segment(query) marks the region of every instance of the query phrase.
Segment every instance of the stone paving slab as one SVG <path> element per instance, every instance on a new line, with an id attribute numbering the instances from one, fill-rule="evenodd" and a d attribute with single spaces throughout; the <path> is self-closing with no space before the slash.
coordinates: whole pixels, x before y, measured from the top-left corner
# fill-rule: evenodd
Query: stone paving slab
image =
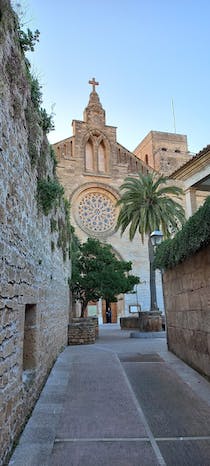
<path id="1" fill-rule="evenodd" d="M 166 338 L 166 333 L 165 331 L 153 332 L 145 332 L 135 331 L 131 331 L 130 334 L 130 338 L 139 338 L 143 339 L 156 338 Z"/>
<path id="2" fill-rule="evenodd" d="M 180 441 L 170 441 L 158 442 L 159 447 L 163 455 L 166 462 L 167 466 L 210 466 L 210 440 L 190 440 L 186 441 L 184 440 Z"/>
<path id="3" fill-rule="evenodd" d="M 122 332 L 116 324 L 99 330 L 99 339 L 95 345 L 67 347 L 57 360 L 26 427 L 10 461 L 9 466 L 140 466 L 148 465 L 177 466 L 210 466 L 209 432 L 210 406 L 210 384 L 192 369 L 167 350 L 165 339 L 159 338 L 132 339 L 129 332 Z M 190 437 L 180 439 L 178 435 L 184 434 Z M 195 433 L 201 437 L 193 437 Z"/>
<path id="4" fill-rule="evenodd" d="M 46 384 L 43 389 L 39 399 L 34 408 L 32 415 L 27 424 L 19 440 L 19 443 L 14 452 L 9 463 L 10 466 L 48 466 L 48 462 L 52 451 L 58 422 L 63 409 L 63 403 L 65 399 L 65 395 L 69 377 L 69 362 L 68 351 L 64 351 L 58 358 L 49 376 Z"/>
<path id="5" fill-rule="evenodd" d="M 156 353 L 145 354 L 137 353 L 118 353 L 118 356 L 121 362 L 164 362 L 164 360 Z"/>
<path id="6" fill-rule="evenodd" d="M 52 451 L 53 446 L 53 442 L 38 444 L 37 443 L 33 444 L 31 441 L 26 444 L 22 444 L 17 446 L 9 463 L 9 466 L 50 466 L 48 462 Z"/>
<path id="7" fill-rule="evenodd" d="M 148 363 L 131 363 L 124 362 L 123 366 L 129 379 L 136 396 L 141 406 L 148 421 L 150 427 L 155 437 L 179 436 L 183 437 L 188 436 L 210 436 L 210 408 L 204 402 L 194 395 L 192 391 L 166 364 Z"/>
<path id="8" fill-rule="evenodd" d="M 60 418 L 60 413 L 57 414 L 45 412 L 46 413 L 33 414 L 22 434 L 20 440 L 19 444 L 34 443 L 44 444 L 48 442 L 54 441 L 56 430 L 57 425 Z"/>
<path id="9" fill-rule="evenodd" d="M 149 442 L 141 442 L 137 441 L 133 442 L 122 441 L 114 442 L 110 441 L 106 442 L 98 441 L 99 442 L 67 443 L 56 443 L 53 449 L 50 466 L 127 466 L 158 466 L 159 463 Z"/>
<path id="10" fill-rule="evenodd" d="M 63 408 L 62 418 L 57 428 L 57 438 L 93 438 L 98 437 L 100 431 L 100 437 L 129 437 L 145 437 L 146 433 L 145 428 L 133 402 L 132 403 L 130 392 L 125 382 L 121 366 L 118 359 L 114 353 L 106 354 L 108 353 L 99 351 L 88 355 L 85 348 L 78 358 L 78 354 L 71 355 L 70 378 L 69 391 L 67 391 Z"/>

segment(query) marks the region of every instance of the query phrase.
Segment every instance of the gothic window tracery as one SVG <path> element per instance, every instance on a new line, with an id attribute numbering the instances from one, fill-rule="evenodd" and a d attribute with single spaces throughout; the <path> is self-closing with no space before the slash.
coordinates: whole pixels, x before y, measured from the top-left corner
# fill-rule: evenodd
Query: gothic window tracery
<path id="1" fill-rule="evenodd" d="M 105 192 L 94 192 L 94 191 L 85 194 L 80 198 L 78 208 L 78 212 L 79 220 L 82 226 L 89 231 L 97 233 L 105 233 L 111 230 L 115 226 L 116 216 L 116 210 L 115 206 L 114 199 L 110 198 Z"/>
<path id="2" fill-rule="evenodd" d="M 99 174 L 106 174 L 109 170 L 109 147 L 108 143 L 104 139 L 103 135 L 98 131 L 95 130 L 90 133 L 89 138 L 85 144 L 85 171 L 90 172 L 95 172 Z"/>

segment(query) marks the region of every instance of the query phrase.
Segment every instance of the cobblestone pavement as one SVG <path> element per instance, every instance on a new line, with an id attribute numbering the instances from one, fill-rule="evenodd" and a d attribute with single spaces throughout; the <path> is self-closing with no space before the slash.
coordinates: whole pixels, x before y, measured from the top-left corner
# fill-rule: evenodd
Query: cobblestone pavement
<path id="1" fill-rule="evenodd" d="M 164 333 L 144 335 L 144 338 L 130 338 L 130 331 L 121 331 L 118 325 L 108 324 L 100 327 L 100 336 L 95 345 L 75 346 L 67 347 L 59 357 L 53 368 L 30 419 L 23 432 L 18 445 L 10 461 L 9 466 L 149 466 L 157 465 L 180 466 L 210 466 L 210 384 L 201 376 L 168 351 Z"/>

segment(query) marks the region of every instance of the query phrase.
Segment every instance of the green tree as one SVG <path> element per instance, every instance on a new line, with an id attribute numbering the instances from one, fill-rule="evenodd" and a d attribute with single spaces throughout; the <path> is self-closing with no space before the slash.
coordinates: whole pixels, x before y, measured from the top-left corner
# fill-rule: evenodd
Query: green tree
<path id="1" fill-rule="evenodd" d="M 72 277 L 70 281 L 70 290 L 71 288 L 73 298 L 80 301 L 81 305 L 81 317 L 83 317 L 89 301 L 97 301 L 101 298 L 106 300 L 106 307 L 108 307 L 110 302 L 117 301 L 117 295 L 121 293 L 132 291 L 135 284 L 139 283 L 139 278 L 136 276 L 128 274 L 131 270 L 132 266 L 131 262 L 120 260 L 115 256 L 111 249 L 111 245 L 107 244 L 103 244 L 99 241 L 93 238 L 88 238 L 87 242 L 80 245 L 74 255 L 72 262 Z"/>
<path id="2" fill-rule="evenodd" d="M 120 188 L 122 194 L 117 204 L 121 207 L 117 221 L 117 230 L 120 229 L 122 235 L 129 226 L 129 238 L 132 241 L 136 233 L 139 233 L 143 243 L 145 235 L 148 235 L 148 249 L 150 269 L 150 311 L 157 309 L 157 304 L 155 280 L 155 271 L 153 267 L 154 257 L 154 252 L 150 235 L 152 231 L 161 229 L 165 238 L 169 238 L 172 232 L 176 232 L 185 221 L 185 215 L 183 207 L 173 197 L 180 199 L 183 193 L 181 188 L 167 184 L 168 180 L 165 176 L 158 176 L 154 173 L 149 173 L 145 176 L 139 172 L 138 178 L 127 177 Z"/>

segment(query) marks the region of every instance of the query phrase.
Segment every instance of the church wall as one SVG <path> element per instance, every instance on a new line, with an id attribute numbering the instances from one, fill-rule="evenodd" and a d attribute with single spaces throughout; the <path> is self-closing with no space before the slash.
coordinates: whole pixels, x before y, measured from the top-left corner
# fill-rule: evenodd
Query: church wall
<path id="1" fill-rule="evenodd" d="M 106 197 L 110 208 L 110 216 L 113 215 L 112 203 L 115 205 L 120 196 L 120 187 L 128 175 L 137 176 L 138 172 L 146 173 L 153 168 L 167 175 L 180 164 L 189 159 L 186 136 L 174 134 L 151 131 L 138 146 L 134 153 L 130 152 L 117 142 L 116 133 L 116 127 L 106 126 L 105 121 L 105 113 L 102 107 L 97 93 L 93 90 L 90 95 L 88 105 L 84 112 L 84 121 L 73 121 L 73 137 L 68 139 L 72 141 L 73 157 L 69 161 L 65 157 L 60 160 L 57 168 L 57 172 L 60 180 L 64 186 L 66 194 L 71 204 L 71 218 L 77 235 L 81 241 L 86 241 L 88 236 L 96 236 L 99 240 L 109 242 L 117 253 L 124 259 L 133 263 L 133 268 L 132 272 L 140 277 L 142 283 L 137 288 L 137 293 L 125 295 L 123 306 L 119 306 L 120 312 L 124 314 L 129 314 L 129 304 L 141 304 L 142 310 L 150 310 L 149 269 L 147 237 L 143 245 L 138 234 L 131 243 L 127 232 L 122 236 L 111 227 L 105 230 L 91 223 L 92 211 L 100 198 L 99 204 L 102 205 Z M 105 151 L 108 158 L 106 163 L 107 169 L 106 173 L 100 174 L 97 164 L 97 151 L 101 140 L 103 140 Z M 156 271 L 157 287 L 157 303 L 160 309 L 163 310 L 162 283 L 160 272 Z M 184 183 L 174 180 L 170 183 L 182 187 Z M 56 151 L 61 143 L 54 144 Z M 84 148 L 88 143 L 87 154 Z M 93 79 L 90 84 L 96 85 Z"/>
<path id="2" fill-rule="evenodd" d="M 163 174 L 167 176 L 190 159 L 190 156 L 188 152 L 187 140 L 187 136 L 174 133 L 165 133 L 161 132 L 151 131 L 141 142 L 134 151 L 135 154 L 144 161 L 148 160 L 148 164 L 156 170 Z"/>
<path id="3" fill-rule="evenodd" d="M 78 162 L 75 169 L 75 173 L 70 172 L 69 168 L 75 162 L 64 160 L 58 164 L 57 170 L 58 176 L 64 187 L 66 195 L 71 204 L 71 220 L 72 224 L 75 228 L 75 232 L 82 242 L 87 241 L 88 235 L 83 229 L 78 226 L 75 213 L 75 204 L 78 193 L 90 186 L 95 186 L 96 190 L 102 187 L 106 190 L 114 192 L 117 200 L 119 197 L 119 189 L 125 178 L 128 174 L 128 168 L 125 163 L 121 165 L 116 163 L 116 151 L 112 155 L 115 163 L 112 163 L 112 171 L 109 176 L 98 176 L 85 174 L 82 168 L 83 164 L 83 160 L 81 157 L 81 166 Z M 129 294 L 125 296 L 125 300 L 122 311 L 122 315 L 129 314 L 129 304 L 136 304 L 136 301 L 141 304 L 142 310 L 149 310 L 150 305 L 149 282 L 149 265 L 148 260 L 147 237 L 143 245 L 140 238 L 137 234 L 132 243 L 129 239 L 127 232 L 121 237 L 119 232 L 115 233 L 111 232 L 110 235 L 103 237 L 103 235 L 99 236 L 99 240 L 109 242 L 115 251 L 121 256 L 123 260 L 132 261 L 133 266 L 132 273 L 141 277 L 142 284 L 137 286 L 137 295 L 133 294 Z M 163 310 L 162 291 L 161 278 L 157 271 L 158 306 Z"/>
<path id="4" fill-rule="evenodd" d="M 150 304 L 149 279 L 149 266 L 147 244 L 147 238 L 143 245 L 137 235 L 131 243 L 126 232 L 122 237 L 112 229 L 104 234 L 103 231 L 94 233 L 94 228 L 88 230 L 84 225 L 78 213 L 79 205 L 84 208 L 83 195 L 95 192 L 103 197 L 103 193 L 115 204 L 120 195 L 120 187 L 128 175 L 136 176 L 139 171 L 146 174 L 152 167 L 156 168 L 156 161 L 160 169 L 166 174 L 183 161 L 187 153 L 187 141 L 186 136 L 151 131 L 138 147 L 134 155 L 117 142 L 116 133 L 116 128 L 105 125 L 105 114 L 102 109 L 98 95 L 95 91 L 90 94 L 89 103 L 84 112 L 84 121 L 73 121 L 73 136 L 68 139 L 72 141 L 73 157 L 69 161 L 65 157 L 60 160 L 57 168 L 57 172 L 60 180 L 64 186 L 66 195 L 70 201 L 72 221 L 77 235 L 81 241 L 86 241 L 88 236 L 96 236 L 99 240 L 109 242 L 117 253 L 125 260 L 132 261 L 133 265 L 132 272 L 140 277 L 142 283 L 137 288 L 137 294 L 129 294 L 125 296 L 123 306 L 119 306 L 123 314 L 129 314 L 129 304 L 141 304 L 142 310 L 149 310 Z M 97 150 L 97 142 L 101 137 L 104 141 L 106 150 L 109 158 L 106 173 L 99 174 L 96 161 L 93 165 L 93 170 L 86 170 L 85 163 L 85 145 L 89 140 L 92 145 L 94 155 Z M 157 271 L 157 305 L 163 311 L 162 282 L 160 272 Z M 178 184 L 181 188 L 183 183 L 172 180 L 172 184 Z M 58 144 L 54 144 L 55 150 L 59 149 Z M 144 154 L 141 161 L 141 148 Z M 147 161 L 145 157 L 145 150 L 147 154 Z"/>
<path id="5" fill-rule="evenodd" d="M 2 465 L 27 418 L 40 392 L 42 386 L 56 357 L 67 341 L 67 328 L 69 308 L 69 289 L 67 281 L 70 274 L 70 267 L 68 259 L 64 263 L 62 250 L 57 248 L 52 252 L 52 239 L 56 245 L 58 238 L 58 232 L 51 233 L 50 222 L 51 214 L 45 217 L 37 205 L 37 168 L 31 164 L 28 147 L 29 126 L 25 111 L 30 99 L 30 91 L 22 55 L 18 43 L 13 16 L 9 2 L 5 1 L 1 11 L 0 33 L 1 37 L 0 82 L 1 103 L 0 112 L 0 254 L 1 261 L 0 276 L 0 464 Z M 40 127 L 36 141 L 37 148 L 45 147 L 47 174 L 52 177 L 53 167 L 49 147 Z M 59 208 L 53 215 L 54 219 L 64 219 L 64 208 Z"/>
<path id="6" fill-rule="evenodd" d="M 187 152 L 188 149 L 187 144 L 187 137 L 188 136 L 175 133 L 160 132 L 156 131 L 152 131 L 151 134 L 152 135 L 153 147 L 154 151 L 155 151 L 162 148 L 166 148 L 169 150 L 174 151 L 174 152 L 178 150 L 181 152 Z"/>
<path id="7" fill-rule="evenodd" d="M 134 152 L 137 156 L 139 158 L 142 160 L 151 167 L 155 168 L 154 167 L 153 147 L 153 145 L 152 132 L 150 132 L 140 143 L 136 148 L 134 151 Z"/>
<path id="8" fill-rule="evenodd" d="M 189 156 L 184 154 L 177 154 L 170 150 L 165 151 L 161 150 L 155 155 L 155 166 L 154 168 L 161 173 L 167 176 L 168 176 L 179 167 L 183 165 L 189 160 Z"/>

